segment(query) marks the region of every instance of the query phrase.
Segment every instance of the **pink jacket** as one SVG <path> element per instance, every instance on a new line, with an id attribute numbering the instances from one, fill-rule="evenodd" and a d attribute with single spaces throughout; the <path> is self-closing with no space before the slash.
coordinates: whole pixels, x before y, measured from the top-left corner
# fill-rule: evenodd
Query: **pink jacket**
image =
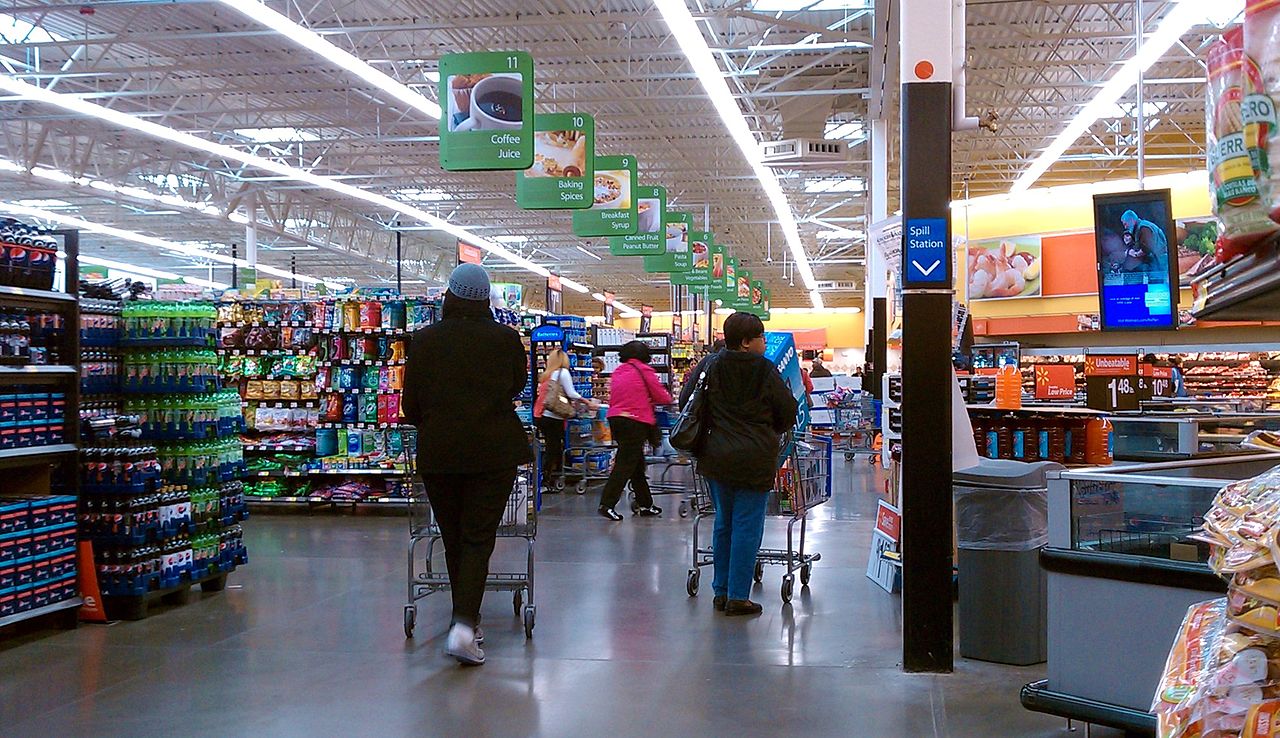
<path id="1" fill-rule="evenodd" d="M 613 372 L 610 383 L 609 409 L 606 417 L 624 417 L 651 425 L 656 423 L 654 404 L 670 404 L 673 400 L 669 392 L 663 387 L 654 370 L 648 365 L 640 361 L 633 359 L 622 364 Z"/>

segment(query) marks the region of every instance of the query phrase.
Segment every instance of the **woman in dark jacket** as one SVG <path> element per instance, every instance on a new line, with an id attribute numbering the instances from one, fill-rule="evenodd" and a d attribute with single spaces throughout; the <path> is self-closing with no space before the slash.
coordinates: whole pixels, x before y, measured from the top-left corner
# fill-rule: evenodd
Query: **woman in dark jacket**
<path id="1" fill-rule="evenodd" d="M 775 482 L 781 435 L 794 426 L 799 404 L 771 362 L 764 358 L 765 343 L 763 323 L 756 315 L 738 312 L 726 319 L 724 326 L 726 349 L 703 360 L 695 370 L 694 378 L 707 371 L 706 400 L 709 408 L 709 432 L 697 454 L 699 472 L 707 480 L 716 509 L 713 542 L 715 608 L 729 615 L 750 615 L 762 612 L 762 606 L 749 600 L 756 556 L 762 539 L 768 494 Z M 686 383 L 679 402 L 685 406 L 696 382 Z"/>
<path id="2" fill-rule="evenodd" d="M 477 623 L 497 531 L 516 478 L 517 468 L 534 458 L 513 403 L 529 379 L 527 356 L 518 333 L 496 322 L 489 305 L 489 275 L 478 265 L 464 263 L 452 271 L 440 321 L 415 333 L 409 347 L 402 403 L 404 418 L 418 429 L 417 467 L 441 533 L 453 601 L 453 617 L 445 652 L 464 664 L 481 665 L 485 660 Z"/>

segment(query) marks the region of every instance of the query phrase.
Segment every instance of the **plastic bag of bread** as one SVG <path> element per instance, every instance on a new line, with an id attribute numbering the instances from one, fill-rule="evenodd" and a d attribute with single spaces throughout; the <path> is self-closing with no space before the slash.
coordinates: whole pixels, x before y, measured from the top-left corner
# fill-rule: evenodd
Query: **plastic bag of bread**
<path id="1" fill-rule="evenodd" d="M 1244 58 L 1250 61 L 1257 74 L 1256 84 L 1248 65 L 1241 81 L 1245 87 L 1244 112 L 1248 119 L 1246 123 L 1254 123 L 1256 127 L 1251 130 L 1246 127 L 1246 134 L 1254 133 L 1258 144 L 1263 147 L 1266 155 L 1259 170 L 1262 190 L 1271 219 L 1280 221 L 1280 137 L 1275 130 L 1277 124 L 1274 100 L 1280 93 L 1280 0 L 1247 0 L 1244 26 L 1239 30 Z M 1233 30 L 1224 36 L 1236 37 L 1237 30 Z"/>
<path id="2" fill-rule="evenodd" d="M 1242 50 L 1242 32 L 1238 26 L 1211 46 L 1208 55 L 1208 83 L 1206 87 L 1206 150 L 1208 154 L 1213 211 L 1223 225 L 1218 252 L 1220 261 L 1225 261 L 1276 230 L 1276 226 L 1268 216 L 1269 206 L 1263 191 L 1268 153 L 1265 147 L 1271 127 L 1256 120 L 1259 110 L 1270 110 L 1274 120 L 1274 109 L 1261 89 L 1262 75 Z"/>

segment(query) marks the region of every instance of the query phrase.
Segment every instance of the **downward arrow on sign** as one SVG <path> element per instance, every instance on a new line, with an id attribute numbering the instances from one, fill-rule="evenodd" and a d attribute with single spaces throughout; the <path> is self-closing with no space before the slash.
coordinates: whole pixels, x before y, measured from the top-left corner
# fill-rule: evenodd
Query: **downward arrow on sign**
<path id="1" fill-rule="evenodd" d="M 941 260 L 936 260 L 927 268 L 923 267 L 918 261 L 912 259 L 912 263 L 923 276 L 927 277 L 941 264 Z"/>

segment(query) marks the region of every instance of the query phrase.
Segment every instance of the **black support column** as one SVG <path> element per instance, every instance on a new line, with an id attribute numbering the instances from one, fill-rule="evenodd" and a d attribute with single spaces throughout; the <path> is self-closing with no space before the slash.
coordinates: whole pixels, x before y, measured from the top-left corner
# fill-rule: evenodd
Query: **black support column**
<path id="1" fill-rule="evenodd" d="M 951 672 L 953 667 L 952 541 L 953 519 L 951 484 L 951 315 L 953 291 L 949 209 L 951 174 L 951 82 L 916 82 L 903 83 L 901 103 L 902 127 L 903 267 L 903 466 L 902 470 L 903 668 L 909 672 Z M 904 22 L 904 34 L 912 32 Z"/>

